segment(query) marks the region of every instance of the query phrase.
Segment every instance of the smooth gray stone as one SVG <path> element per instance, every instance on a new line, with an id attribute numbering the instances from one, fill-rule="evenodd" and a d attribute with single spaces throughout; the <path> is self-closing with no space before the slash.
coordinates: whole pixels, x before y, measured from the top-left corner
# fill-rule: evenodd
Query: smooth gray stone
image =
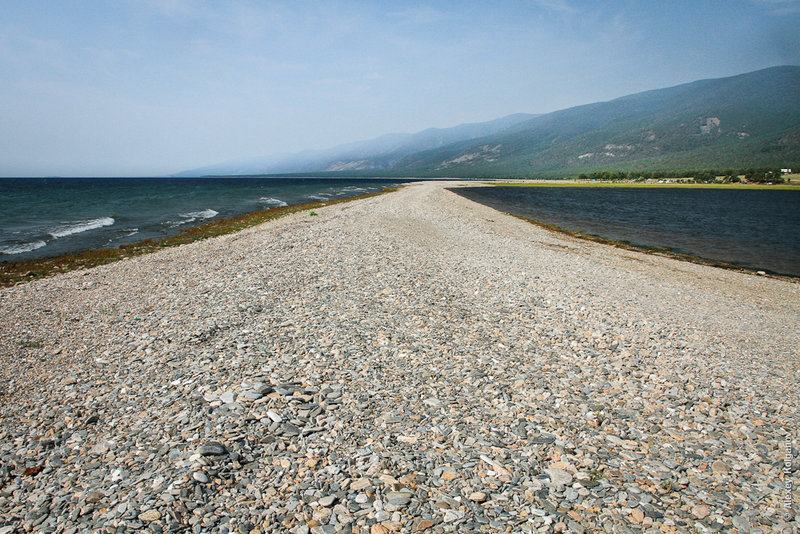
<path id="1" fill-rule="evenodd" d="M 329 507 L 333 505 L 337 498 L 335 495 L 329 495 L 319 499 L 319 504 L 324 507 Z"/>
<path id="2" fill-rule="evenodd" d="M 217 442 L 212 441 L 207 443 L 203 445 L 198 449 L 198 453 L 204 456 L 218 456 L 226 454 L 228 452 L 225 446 Z"/>

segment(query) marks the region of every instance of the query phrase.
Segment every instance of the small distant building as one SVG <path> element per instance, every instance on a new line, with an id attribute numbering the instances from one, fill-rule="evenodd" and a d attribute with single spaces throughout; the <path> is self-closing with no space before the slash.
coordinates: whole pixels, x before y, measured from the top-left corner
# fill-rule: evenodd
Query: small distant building
<path id="1" fill-rule="evenodd" d="M 792 169 L 784 168 L 782 168 L 781 171 L 782 174 L 790 174 L 792 173 Z"/>

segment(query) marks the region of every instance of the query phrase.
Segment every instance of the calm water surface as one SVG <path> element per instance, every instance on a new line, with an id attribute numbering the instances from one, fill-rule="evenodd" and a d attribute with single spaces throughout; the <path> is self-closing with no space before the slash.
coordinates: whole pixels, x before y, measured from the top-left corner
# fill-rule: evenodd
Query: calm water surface
<path id="1" fill-rule="evenodd" d="M 454 190 L 463 196 L 506 212 L 538 220 L 579 232 L 648 247 L 666 247 L 678 252 L 709 259 L 733 263 L 745 267 L 800 277 L 800 191 L 766 190 L 653 188 L 531 187 L 468 187 Z"/>

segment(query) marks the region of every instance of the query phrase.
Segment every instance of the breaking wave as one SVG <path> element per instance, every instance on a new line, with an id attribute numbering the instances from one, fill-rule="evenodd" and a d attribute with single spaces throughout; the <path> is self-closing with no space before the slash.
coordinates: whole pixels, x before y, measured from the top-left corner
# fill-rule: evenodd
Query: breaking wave
<path id="1" fill-rule="evenodd" d="M 272 207 L 285 207 L 289 205 L 286 202 L 278 198 L 268 197 L 262 197 L 258 200 L 262 203 Z"/>
<path id="2" fill-rule="evenodd" d="M 4 247 L 0 247 L 0 253 L 10 255 L 19 254 L 32 251 L 46 246 L 46 242 L 41 240 L 37 240 L 37 241 L 15 245 L 12 245 Z"/>
<path id="3" fill-rule="evenodd" d="M 190 212 L 179 214 L 179 216 L 183 219 L 175 221 L 167 221 L 165 224 L 172 228 L 187 224 L 189 224 L 199 220 L 206 220 L 214 217 L 220 213 L 212 209 L 206 209 L 200 211 Z"/>
<path id="4" fill-rule="evenodd" d="M 52 229 L 48 232 L 49 235 L 56 239 L 65 237 L 71 235 L 80 233 L 107 226 L 112 226 L 116 221 L 110 217 L 105 217 L 103 218 L 93 219 L 81 222 L 68 224 L 59 226 Z"/>
<path id="5" fill-rule="evenodd" d="M 190 220 L 185 222 L 192 222 L 199 219 L 207 219 L 215 217 L 219 212 L 212 209 L 208 209 L 200 211 L 192 212 L 179 215 Z"/>

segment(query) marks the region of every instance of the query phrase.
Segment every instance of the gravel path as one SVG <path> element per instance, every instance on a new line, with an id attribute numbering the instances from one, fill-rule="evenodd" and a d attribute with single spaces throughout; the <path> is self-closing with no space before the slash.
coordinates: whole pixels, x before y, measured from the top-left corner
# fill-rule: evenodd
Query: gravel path
<path id="1" fill-rule="evenodd" d="M 800 284 L 625 251 L 554 234 L 465 199 L 430 181 L 378 197 L 289 216 L 239 233 L 112 264 L 0 290 L 0 533 L 29 532 L 359 532 L 792 532 L 800 523 L 800 516 L 787 515 L 786 498 L 800 505 L 797 459 L 783 474 L 787 438 L 797 446 Z"/>

